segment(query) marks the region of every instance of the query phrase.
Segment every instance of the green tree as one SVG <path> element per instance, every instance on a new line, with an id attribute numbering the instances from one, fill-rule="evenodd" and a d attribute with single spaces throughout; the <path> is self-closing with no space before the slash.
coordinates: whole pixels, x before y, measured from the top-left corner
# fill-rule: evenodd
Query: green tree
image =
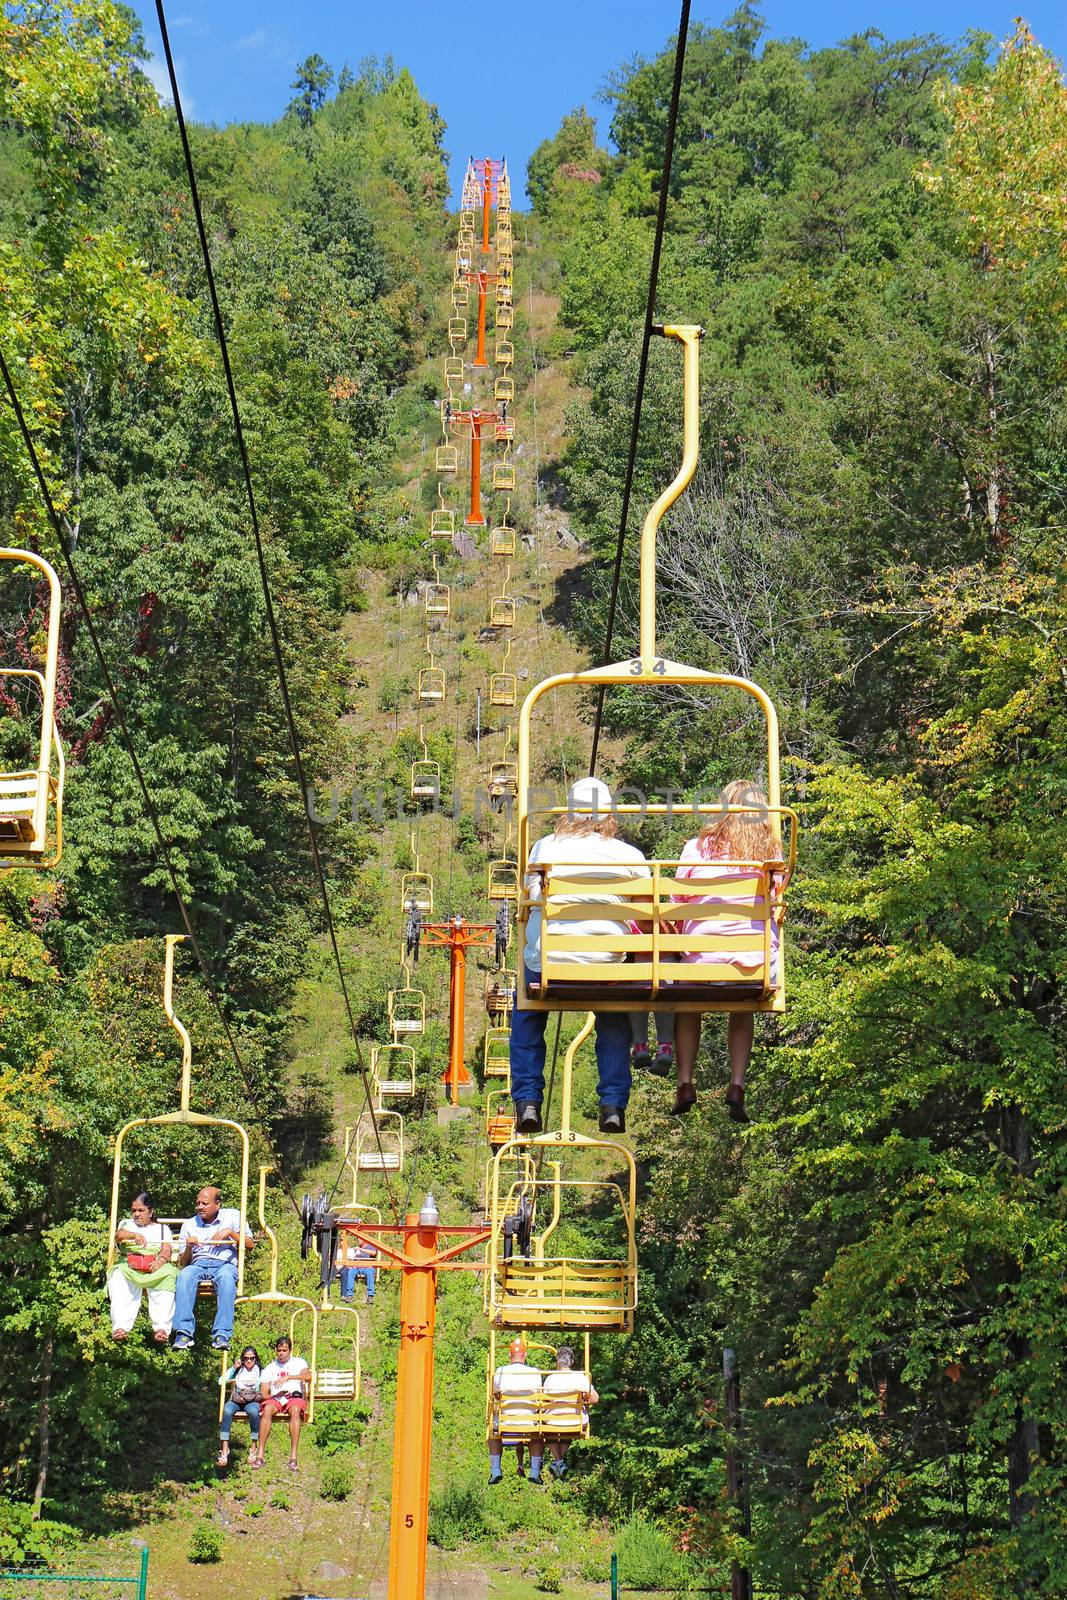
<path id="1" fill-rule="evenodd" d="M 294 114 L 303 128 L 310 127 L 317 112 L 325 103 L 334 80 L 334 71 L 321 55 L 313 53 L 299 63 L 291 87 L 295 92 L 286 112 Z"/>
<path id="2" fill-rule="evenodd" d="M 583 106 L 564 116 L 557 134 L 538 145 L 530 157 L 527 168 L 527 191 L 535 211 L 542 215 L 548 212 L 554 191 L 559 184 L 569 182 L 595 185 L 600 183 L 608 166 L 607 153 L 596 145 L 596 122 Z"/>

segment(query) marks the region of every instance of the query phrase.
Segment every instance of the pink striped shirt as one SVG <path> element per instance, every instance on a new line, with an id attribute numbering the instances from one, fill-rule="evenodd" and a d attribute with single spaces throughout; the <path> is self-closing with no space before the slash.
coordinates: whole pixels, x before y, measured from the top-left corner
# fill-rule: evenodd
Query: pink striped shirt
<path id="1" fill-rule="evenodd" d="M 727 952 L 696 951 L 682 954 L 680 960 L 690 963 L 729 963 L 754 973 L 763 967 L 763 921 L 741 914 L 736 917 L 690 918 L 681 923 L 682 934 L 701 936 L 752 934 L 751 947 L 746 946 Z M 707 881 L 712 883 L 753 876 L 753 868 L 731 860 L 718 845 L 710 855 L 705 855 L 696 837 L 685 843 L 675 876 L 681 880 Z M 773 988 L 778 982 L 779 927 L 772 918 L 770 925 L 770 980 Z M 686 900 L 687 906 L 695 908 L 703 904 L 719 907 L 743 906 L 743 902 L 710 893 L 697 900 Z M 765 902 L 759 894 L 752 903 L 761 908 Z"/>

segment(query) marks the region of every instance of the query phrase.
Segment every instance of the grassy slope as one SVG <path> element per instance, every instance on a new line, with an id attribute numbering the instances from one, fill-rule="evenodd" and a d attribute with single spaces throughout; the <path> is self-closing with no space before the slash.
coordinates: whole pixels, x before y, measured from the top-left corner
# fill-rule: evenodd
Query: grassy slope
<path id="1" fill-rule="evenodd" d="M 153 1600 L 221 1600 L 235 1591 L 267 1600 L 311 1592 L 324 1596 L 384 1593 L 398 1294 L 391 1274 L 383 1273 L 374 1313 L 363 1317 L 364 1398 L 371 1411 L 360 1448 L 330 1457 L 324 1442 L 307 1437 L 298 1477 L 284 1472 L 284 1440 L 273 1440 L 265 1472 L 253 1475 L 241 1459 L 225 1480 L 215 1474 L 209 1422 L 199 1463 L 180 1478 L 125 1500 L 123 1521 L 151 1546 Z M 434 1532 L 446 1545 L 466 1541 L 452 1554 L 431 1546 L 430 1573 L 445 1593 L 463 1593 L 463 1574 L 487 1574 L 490 1593 L 504 1600 L 527 1600 L 559 1574 L 567 1594 L 578 1597 L 606 1592 L 610 1545 L 608 1529 L 590 1527 L 571 1484 L 538 1491 L 512 1477 L 491 1498 L 484 1493 L 484 1375 L 486 1336 L 479 1277 L 452 1273 L 439 1299 L 433 1472 Z M 534 456 L 547 499 L 554 497 L 554 463 L 562 446 L 564 406 L 575 394 L 565 361 L 547 362 L 556 308 L 536 247 L 523 251 L 521 218 L 517 223 L 517 351 L 516 454 L 520 480 L 513 520 L 538 533 L 512 563 L 511 592 L 520 599 L 510 667 L 532 681 L 575 664 L 575 650 L 563 627 L 582 579 L 582 557 L 555 540 L 560 518 L 551 507 L 535 518 Z M 450 818 L 426 814 L 384 824 L 380 860 L 365 873 L 366 898 L 381 900 L 372 918 L 345 931 L 345 955 L 365 1017 L 366 1039 L 385 1038 L 384 990 L 398 979 L 400 871 L 414 829 L 422 868 L 435 874 L 437 908 L 484 915 L 485 850 L 456 848 Z M 360 1110 L 359 1078 L 346 1071 L 347 1047 L 341 1000 L 321 949 L 313 949 L 294 1012 L 288 1092 L 295 1119 L 291 1181 L 296 1191 L 331 1190 L 338 1178 L 343 1132 Z M 369 605 L 346 624 L 352 667 L 351 725 L 361 754 L 352 781 L 405 779 L 407 754 L 396 755 L 396 740 L 419 725 L 413 693 L 401 694 L 396 711 L 384 710 L 386 679 L 413 683 L 422 655 L 422 604 L 400 604 L 390 576 L 374 570 L 365 574 Z M 447 1221 L 480 1220 L 486 1146 L 481 1135 L 481 1090 L 466 1095 L 471 1120 L 438 1128 L 436 1082 L 446 1057 L 447 969 L 444 957 L 424 954 L 416 980 L 427 990 L 428 1030 L 419 1050 L 424 1102 L 408 1106 L 408 1155 L 399 1202 L 434 1189 Z M 456 739 L 456 778 L 466 799 L 481 781 L 471 732 L 475 689 L 502 657 L 501 643 L 479 638 L 503 565 L 480 554 L 447 562 L 454 602 L 438 658 L 449 673 L 450 703 L 424 721 L 430 739 L 448 730 Z M 435 354 L 411 383 L 403 405 L 413 424 L 396 467 L 397 487 L 423 508 L 432 503 L 431 459 L 437 424 L 423 384 L 440 370 Z M 547 723 L 540 777 L 577 776 L 588 741 L 588 729 L 570 707 Z M 282 1286 L 306 1294 L 313 1279 L 295 1250 L 295 1219 L 280 1195 L 271 1194 L 269 1209 L 283 1242 Z M 222 1560 L 194 1566 L 186 1558 L 195 1525 L 205 1519 L 224 1531 Z M 484 1025 L 481 969 L 468 983 L 467 1054 L 473 1060 Z M 115 1565 L 134 1535 L 126 1532 L 79 1554 L 85 1564 Z M 350 1475 L 350 1492 L 343 1502 L 322 1498 L 323 1482 L 339 1462 Z M 273 1336 L 273 1319 L 237 1327 L 263 1345 Z M 490 736 L 482 756 L 504 751 L 500 734 Z M 429 561 L 415 557 L 406 567 L 426 576 Z M 578 1105 L 592 1110 L 588 1082 L 583 1082 Z M 360 1193 L 388 1209 L 387 1196 Z M 204 1383 L 212 1382 L 212 1368 L 204 1356 Z M 345 1173 L 337 1197 L 350 1192 Z"/>

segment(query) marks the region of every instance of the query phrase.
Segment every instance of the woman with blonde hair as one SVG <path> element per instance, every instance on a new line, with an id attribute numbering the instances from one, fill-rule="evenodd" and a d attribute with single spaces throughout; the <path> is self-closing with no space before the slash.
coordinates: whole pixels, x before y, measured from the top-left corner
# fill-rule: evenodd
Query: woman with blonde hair
<path id="1" fill-rule="evenodd" d="M 695 837 L 685 843 L 676 877 L 712 883 L 752 876 L 752 867 L 781 861 L 781 842 L 769 821 L 767 796 L 749 780 L 734 780 L 723 789 L 720 806 Z M 756 977 L 765 964 L 763 896 L 757 895 L 750 906 L 761 915 L 746 914 L 747 904 L 710 891 L 705 897 L 685 899 L 690 915 L 681 925 L 682 933 L 694 935 L 751 935 L 751 945 L 723 952 L 697 951 L 682 954 L 681 962 L 729 964 Z M 745 1108 L 745 1078 L 752 1051 L 755 1023 L 751 1012 L 728 1013 L 727 1046 L 730 1074 L 725 1106 L 731 1119 L 741 1124 L 750 1121 Z M 697 1100 L 692 1078 L 701 1036 L 702 1013 L 682 1012 L 676 1018 L 677 1094 L 673 1113 L 684 1115 Z M 770 981 L 773 988 L 778 978 L 779 927 L 772 915 L 769 930 Z M 700 907 L 737 908 L 736 917 L 701 918 Z M 772 889 L 782 878 L 772 870 L 769 881 Z"/>
<path id="2" fill-rule="evenodd" d="M 648 870 L 641 850 L 620 840 L 610 789 L 596 778 L 586 777 L 572 785 L 568 794 L 568 812 L 556 820 L 553 831 L 535 842 L 527 858 L 530 866 L 566 867 L 569 879 L 589 884 L 589 893 L 569 897 L 568 905 L 589 904 L 589 915 L 581 920 L 549 921 L 550 934 L 597 935 L 608 938 L 629 931 L 629 920 L 610 917 L 611 906 L 623 897 L 610 893 L 610 882 L 624 881 Z M 540 1133 L 544 1085 L 547 1012 L 518 1009 L 512 1015 L 510 1042 L 511 1091 L 515 1103 L 517 1131 L 522 1134 Z M 595 1046 L 602 1132 L 623 1133 L 630 1086 L 630 1020 L 625 1012 L 597 1012 Z M 541 910 L 535 907 L 528 917 L 524 954 L 527 986 L 541 984 Z M 618 952 L 560 952 L 559 961 L 579 965 L 624 959 Z M 543 881 L 540 873 L 529 873 L 524 881 L 527 894 L 539 894 Z"/>

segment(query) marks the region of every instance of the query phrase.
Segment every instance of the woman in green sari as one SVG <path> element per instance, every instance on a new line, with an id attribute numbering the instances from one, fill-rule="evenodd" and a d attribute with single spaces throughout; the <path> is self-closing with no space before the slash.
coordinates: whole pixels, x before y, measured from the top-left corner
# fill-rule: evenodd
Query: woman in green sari
<path id="1" fill-rule="evenodd" d="M 174 1242 L 170 1228 L 159 1221 L 151 1197 L 142 1191 L 130 1202 L 130 1216 L 121 1223 L 115 1234 L 116 1243 L 124 1253 L 124 1259 L 114 1267 L 108 1278 L 113 1339 L 124 1341 L 132 1328 L 141 1305 L 142 1293 L 147 1290 L 149 1313 L 156 1343 L 166 1345 L 171 1331 L 174 1315 L 177 1268 L 172 1258 Z"/>

